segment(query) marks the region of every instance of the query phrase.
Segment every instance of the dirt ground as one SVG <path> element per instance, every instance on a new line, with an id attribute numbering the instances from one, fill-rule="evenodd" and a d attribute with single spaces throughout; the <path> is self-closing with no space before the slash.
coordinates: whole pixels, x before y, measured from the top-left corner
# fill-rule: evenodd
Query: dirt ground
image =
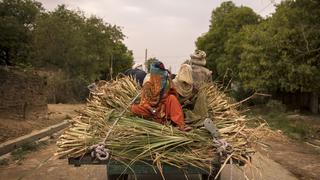
<path id="1" fill-rule="evenodd" d="M 63 179 L 74 180 L 103 180 L 107 179 L 106 172 L 106 167 L 102 165 L 76 167 L 69 165 L 66 159 L 56 159 L 52 156 L 56 149 L 55 144 L 53 143 L 48 146 L 44 147 L 37 151 L 27 155 L 25 159 L 19 163 L 11 163 L 5 166 L 0 166 L 0 178 L 9 180 L 13 179 L 26 180 L 40 179 L 53 180 L 58 179 L 65 180 Z M 245 171 L 249 179 L 262 179 L 271 180 L 275 179 L 288 180 L 296 180 L 297 178 L 291 173 L 279 164 L 268 158 L 258 153 L 253 159 L 253 164 L 259 168 L 259 171 L 254 169 L 245 168 Z M 222 179 L 229 179 L 233 178 L 238 180 L 245 179 L 243 172 L 235 167 L 227 166 L 222 173 Z M 141 175 L 136 178 L 143 180 L 153 179 L 154 180 L 160 180 L 162 179 L 160 175 L 152 175 L 143 176 Z M 186 178 L 182 175 L 178 175 L 167 175 L 166 179 L 182 180 Z M 190 175 L 189 180 L 197 180 L 201 178 L 197 175 Z M 135 179 L 132 176 L 131 179 Z"/>
<path id="2" fill-rule="evenodd" d="M 264 141 L 271 146 L 265 150 L 259 150 L 262 154 L 280 164 L 285 168 L 291 172 L 299 179 L 319 179 L 320 171 L 320 149 L 309 145 L 304 142 L 297 142 L 293 140 L 289 139 L 268 138 Z"/>
<path id="3" fill-rule="evenodd" d="M 269 146 L 259 150 L 253 158 L 253 163 L 258 169 L 246 167 L 244 169 L 249 179 L 279 179 L 284 180 L 307 179 L 319 179 L 320 169 L 320 150 L 303 142 L 299 142 L 291 140 L 285 137 L 269 137 L 264 140 Z M 23 160 L 19 161 L 9 160 L 8 164 L 0 165 L 0 175 L 1 179 L 46 179 L 50 180 L 57 179 L 75 179 L 79 180 L 84 179 L 106 179 L 106 173 L 105 166 L 88 166 L 74 167 L 68 164 L 67 159 L 55 159 L 53 155 L 56 150 L 55 143 L 55 139 L 52 139 L 48 145 L 42 147 L 38 150 L 27 154 Z M 49 105 L 48 121 L 41 122 L 22 122 L 28 125 L 24 133 L 30 131 L 34 127 L 32 123 L 37 124 L 36 128 L 39 128 L 62 121 L 68 116 L 75 115 L 75 110 L 84 106 L 82 105 Z M 244 173 L 235 167 L 229 165 L 222 171 L 222 179 L 245 179 Z M 161 179 L 161 176 L 139 176 L 138 179 Z M 168 176 L 168 179 L 185 179 L 185 176 Z M 189 179 L 199 179 L 199 175 L 189 176 Z M 10 155 L 6 155 L 3 159 L 11 159 Z M 15 131 L 19 131 L 18 126 Z M 19 132 L 14 135 L 18 136 Z"/>
<path id="4" fill-rule="evenodd" d="M 44 117 L 39 117 L 31 119 L 27 119 L 25 120 L 10 114 L 6 115 L 1 115 L 0 118 L 0 142 L 2 142 L 22 136 L 32 132 L 32 131 L 42 129 L 51 125 L 57 124 L 58 123 L 73 116 L 76 112 L 74 110 L 78 109 L 85 106 L 82 104 L 49 104 L 48 107 L 48 112 L 46 116 Z"/>

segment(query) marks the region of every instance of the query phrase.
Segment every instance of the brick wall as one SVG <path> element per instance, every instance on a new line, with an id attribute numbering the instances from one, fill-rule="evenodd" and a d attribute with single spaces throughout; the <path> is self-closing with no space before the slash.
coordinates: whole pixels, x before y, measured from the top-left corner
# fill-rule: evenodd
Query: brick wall
<path id="1" fill-rule="evenodd" d="M 13 114 L 23 118 L 30 118 L 31 116 L 38 115 L 36 116 L 45 115 L 47 112 L 46 84 L 46 80 L 38 75 L 36 71 L 28 71 L 17 68 L 6 68 L 0 67 L 0 113 L 8 114 Z"/>

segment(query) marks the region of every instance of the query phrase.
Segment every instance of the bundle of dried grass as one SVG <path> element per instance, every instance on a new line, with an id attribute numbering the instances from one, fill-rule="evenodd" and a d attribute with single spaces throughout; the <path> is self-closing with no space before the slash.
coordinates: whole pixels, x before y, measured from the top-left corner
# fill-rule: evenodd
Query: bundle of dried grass
<path id="1" fill-rule="evenodd" d="M 121 118 L 118 123 L 114 126 L 106 142 L 106 147 L 111 150 L 113 159 L 127 164 L 129 168 L 131 163 L 138 162 L 142 162 L 148 164 L 156 164 L 161 173 L 163 163 L 172 165 L 181 168 L 191 165 L 209 172 L 212 170 L 211 161 L 222 152 L 213 142 L 213 138 L 203 127 L 203 115 L 195 115 L 200 117 L 186 122 L 194 128 L 189 132 L 183 132 L 172 126 L 165 126 L 157 123 L 132 116 L 128 112 L 125 116 L 119 117 L 119 109 L 128 109 L 128 105 L 131 100 L 140 90 L 133 79 L 126 77 L 109 82 L 99 87 L 99 93 L 95 94 L 81 114 L 73 119 L 72 126 L 61 135 L 57 142 L 58 150 L 56 155 L 60 157 L 78 157 L 83 155 L 88 152 L 88 147 L 103 140 L 113 123 L 117 118 Z M 254 151 L 250 144 L 256 142 L 255 131 L 259 130 L 263 125 L 255 129 L 247 128 L 246 123 L 247 119 L 236 110 L 235 104 L 229 103 L 228 97 L 213 84 L 209 84 L 203 87 L 199 95 L 198 99 L 205 99 L 207 102 L 198 102 L 198 104 L 207 104 L 205 115 L 210 117 L 216 125 L 219 130 L 222 139 L 231 144 L 232 150 L 227 156 L 225 160 L 233 159 L 242 162 L 247 162 L 251 155 Z"/>
<path id="2" fill-rule="evenodd" d="M 87 105 L 88 107 L 93 106 L 93 107 L 98 106 L 102 106 L 111 109 L 119 110 L 128 109 L 128 102 L 130 102 L 132 98 L 138 94 L 140 90 L 140 86 L 136 83 L 135 79 L 130 77 L 125 77 L 123 78 L 118 78 L 115 80 L 109 82 L 103 81 L 101 81 L 98 85 L 97 92 L 93 94 L 92 98 L 89 100 Z"/>

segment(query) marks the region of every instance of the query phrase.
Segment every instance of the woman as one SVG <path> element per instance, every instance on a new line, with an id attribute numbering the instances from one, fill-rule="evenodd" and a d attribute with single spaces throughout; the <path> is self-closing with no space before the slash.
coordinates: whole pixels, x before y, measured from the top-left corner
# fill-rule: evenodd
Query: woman
<path id="1" fill-rule="evenodd" d="M 143 117 L 144 118 L 151 118 L 158 122 L 162 124 L 166 124 L 167 120 L 171 120 L 180 130 L 189 130 L 190 128 L 186 128 L 184 120 L 184 115 L 180 104 L 177 98 L 177 94 L 170 77 L 170 72 L 166 70 L 162 62 L 157 60 L 151 65 L 150 72 L 150 79 L 144 83 L 142 90 L 141 100 L 139 104 L 135 104 L 131 106 L 131 111 L 135 114 Z"/>

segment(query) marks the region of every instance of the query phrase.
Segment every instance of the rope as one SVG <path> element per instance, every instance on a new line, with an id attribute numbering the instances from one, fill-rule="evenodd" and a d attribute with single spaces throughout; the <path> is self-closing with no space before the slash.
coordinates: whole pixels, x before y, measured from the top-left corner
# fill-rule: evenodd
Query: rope
<path id="1" fill-rule="evenodd" d="M 108 160 L 110 156 L 110 150 L 106 148 L 105 149 L 105 144 L 99 143 L 101 144 L 96 144 L 91 146 L 89 149 L 90 151 L 91 149 L 91 156 L 92 158 L 96 158 L 102 161 L 104 160 Z"/>
<path id="2" fill-rule="evenodd" d="M 100 160 L 108 160 L 110 157 L 110 150 L 106 148 L 106 147 L 105 143 L 113 128 L 121 118 L 121 117 L 126 111 L 126 109 L 124 109 L 119 115 L 115 121 L 110 128 L 102 142 L 91 146 L 89 149 L 91 152 L 91 156 L 92 158 L 96 158 Z M 129 106 L 140 96 L 141 92 L 139 92 L 131 101 L 129 104 Z"/>
<path id="3" fill-rule="evenodd" d="M 226 141 L 222 139 L 218 139 L 214 138 L 213 141 L 213 146 L 218 150 L 216 150 L 219 155 L 222 156 L 228 155 L 232 153 L 233 151 L 233 147 Z"/>

